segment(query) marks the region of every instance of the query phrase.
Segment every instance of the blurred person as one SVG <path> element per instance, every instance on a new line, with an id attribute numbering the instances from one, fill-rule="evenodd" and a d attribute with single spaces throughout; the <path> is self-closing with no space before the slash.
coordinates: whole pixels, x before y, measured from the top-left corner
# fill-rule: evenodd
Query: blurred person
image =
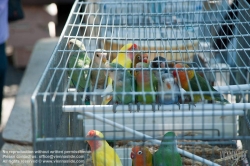
<path id="1" fill-rule="evenodd" d="M 5 50 L 5 43 L 9 36 L 8 21 L 8 0 L 0 0 L 0 123 L 1 125 L 2 111 L 2 105 L 3 95 L 3 91 L 5 80 L 6 73 L 8 64 L 7 58 Z"/>

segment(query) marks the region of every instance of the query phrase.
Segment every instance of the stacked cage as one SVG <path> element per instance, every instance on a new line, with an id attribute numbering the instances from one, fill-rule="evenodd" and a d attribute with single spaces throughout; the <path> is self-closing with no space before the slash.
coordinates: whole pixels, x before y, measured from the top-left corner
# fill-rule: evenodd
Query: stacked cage
<path id="1" fill-rule="evenodd" d="M 56 165 L 92 165 L 96 162 L 101 162 L 99 158 L 106 160 L 114 160 L 115 165 L 119 165 L 117 159 L 106 157 L 107 153 L 102 154 L 94 153 L 90 143 L 106 140 L 110 146 L 115 149 L 123 165 L 132 165 L 132 158 L 135 163 L 132 147 L 136 146 L 148 148 L 153 156 L 153 165 L 157 165 L 157 153 L 162 145 L 165 137 L 173 147 L 169 155 L 171 156 L 177 152 L 182 164 L 178 160 L 162 161 L 167 165 L 248 165 L 250 145 L 249 94 L 250 86 L 249 82 L 250 64 L 249 26 L 250 16 L 249 11 L 250 7 L 248 2 L 244 0 L 227 1 L 223 0 L 215 1 L 188 0 L 168 1 L 124 1 L 120 0 L 112 1 L 85 2 L 76 0 L 73 6 L 57 45 L 39 83 L 36 88 L 31 100 L 32 108 L 34 152 L 40 160 L 35 165 L 40 165 L 51 162 Z M 96 136 L 91 137 L 93 130 L 100 131 L 105 137 Z M 41 157 L 41 153 L 50 157 Z M 100 165 L 112 165 L 107 162 Z M 173 133 L 170 137 L 163 136 Z"/>

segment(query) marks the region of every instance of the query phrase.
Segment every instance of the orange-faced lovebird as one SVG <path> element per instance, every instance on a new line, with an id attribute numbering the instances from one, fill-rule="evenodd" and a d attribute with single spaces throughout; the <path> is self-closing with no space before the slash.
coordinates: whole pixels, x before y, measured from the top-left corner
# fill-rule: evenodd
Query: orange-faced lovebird
<path id="1" fill-rule="evenodd" d="M 152 154 L 147 147 L 143 146 L 134 146 L 133 148 L 132 146 L 132 150 L 130 156 L 132 160 L 132 166 L 153 166 L 152 164 L 153 160 L 153 156 Z"/>
<path id="2" fill-rule="evenodd" d="M 196 74 L 194 70 L 175 70 L 177 71 L 173 71 L 173 75 L 176 79 L 180 81 L 180 84 L 183 89 L 187 91 L 197 91 L 210 92 L 208 95 L 208 93 L 204 94 L 201 92 L 201 94 L 194 94 L 193 97 L 193 101 L 191 102 L 198 102 L 203 100 L 203 98 L 210 101 L 217 101 L 224 104 L 229 103 L 226 99 L 224 99 L 223 95 L 219 94 L 218 95 L 218 91 L 213 88 L 205 79 L 198 74 Z M 174 67 L 178 69 L 189 68 L 191 68 L 186 64 L 177 63 Z"/>
<path id="3" fill-rule="evenodd" d="M 153 72 L 149 70 L 149 65 L 148 63 L 140 62 L 138 64 L 137 62 L 136 68 L 140 68 L 135 71 L 136 86 L 137 92 L 147 92 L 145 93 L 151 92 L 155 92 L 157 91 L 158 81 Z M 152 104 L 156 102 L 156 98 L 155 94 L 141 94 L 143 95 L 138 95 L 137 98 L 138 102 L 145 104 Z"/>
<path id="4" fill-rule="evenodd" d="M 137 54 L 134 56 L 133 67 L 135 68 L 137 63 L 141 62 L 148 63 L 148 54 L 144 53 L 144 54 L 137 53 L 139 54 Z"/>

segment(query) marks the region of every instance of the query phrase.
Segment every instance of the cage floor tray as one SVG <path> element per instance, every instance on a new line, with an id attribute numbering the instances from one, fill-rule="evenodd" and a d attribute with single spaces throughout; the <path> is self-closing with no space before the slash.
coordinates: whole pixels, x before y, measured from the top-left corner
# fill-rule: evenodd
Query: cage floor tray
<path id="1" fill-rule="evenodd" d="M 226 136 L 236 136 L 237 132 L 237 125 L 236 116 L 192 116 L 186 116 L 180 117 L 176 116 L 148 117 L 131 117 L 132 113 L 128 112 L 122 112 L 114 113 L 113 118 L 110 114 L 114 112 L 111 110 L 105 110 L 105 112 L 95 110 L 95 115 L 106 118 L 108 114 L 110 115 L 107 119 L 111 120 L 116 123 L 120 124 L 132 129 L 154 137 L 163 136 L 165 132 L 170 131 L 181 132 L 188 133 L 192 132 L 194 136 L 195 135 L 199 136 L 201 135 L 221 137 Z M 136 135 L 124 131 L 119 129 L 114 126 L 110 125 L 96 119 L 89 118 L 83 119 L 83 125 L 86 135 L 89 130 L 93 129 L 102 131 L 105 135 L 107 137 L 111 139 L 115 139 L 119 138 L 128 139 Z M 175 114 L 182 113 L 182 111 L 174 111 Z M 126 118 L 126 114 L 129 115 L 131 116 L 127 117 Z M 203 110 L 206 112 L 211 110 Z M 135 111 L 134 115 L 138 114 Z M 145 116 L 146 114 L 149 112 L 145 112 Z M 185 111 L 190 111 L 189 109 Z"/>

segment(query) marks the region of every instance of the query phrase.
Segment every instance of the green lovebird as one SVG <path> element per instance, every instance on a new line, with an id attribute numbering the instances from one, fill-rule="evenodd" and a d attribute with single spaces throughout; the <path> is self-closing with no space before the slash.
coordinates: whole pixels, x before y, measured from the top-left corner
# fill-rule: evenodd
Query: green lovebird
<path id="1" fill-rule="evenodd" d="M 193 70 L 185 70 L 187 71 L 181 70 L 176 70 L 178 71 L 173 71 L 173 75 L 178 81 L 179 79 L 182 88 L 187 91 L 199 91 L 216 92 L 214 93 L 219 92 L 216 90 L 210 85 L 208 83 L 205 79 L 198 74 Z M 225 104 L 229 103 L 222 95 L 218 94 L 196 94 L 194 95 L 193 96 L 193 101 L 191 102 L 198 102 L 202 100 L 202 95 L 204 99 L 211 101 L 216 101 Z M 188 68 L 190 67 L 186 64 L 177 63 L 174 67 L 174 68 L 178 68 L 180 69 L 184 68 Z"/>
<path id="2" fill-rule="evenodd" d="M 159 148 L 153 155 L 153 165 L 156 166 L 182 166 L 182 160 L 180 155 L 177 150 L 177 146 L 176 142 L 175 133 L 173 132 L 167 132 L 163 137 L 161 144 Z"/>
<path id="3" fill-rule="evenodd" d="M 136 70 L 135 72 L 135 76 L 137 88 L 137 92 L 153 92 L 157 91 L 158 83 L 158 81 L 153 72 L 149 70 L 143 70 L 145 69 L 149 69 L 149 63 L 140 62 L 136 64 L 136 68 L 142 69 L 140 70 Z M 138 102 L 145 104 L 151 104 L 156 102 L 156 95 L 152 94 L 146 94 L 142 95 L 138 95 L 137 100 L 138 98 Z"/>
<path id="4" fill-rule="evenodd" d="M 70 77 L 72 73 L 71 81 L 71 82 L 78 92 L 80 92 L 84 91 L 85 88 L 89 88 L 89 82 L 91 81 L 87 81 L 88 76 L 89 72 L 89 67 L 91 60 L 87 54 L 86 51 L 84 44 L 80 41 L 76 39 L 71 39 L 68 43 L 68 49 L 72 50 L 69 55 L 68 68 L 69 68 L 73 69 L 68 71 L 68 76 Z M 88 69 L 86 70 L 82 70 L 82 71 L 79 69 Z M 78 70 L 73 70 L 76 69 Z"/>
<path id="5" fill-rule="evenodd" d="M 107 68 L 112 69 L 108 71 L 108 75 L 113 81 L 112 85 L 113 87 L 113 91 L 116 92 L 123 92 L 123 94 L 118 94 L 114 95 L 113 99 L 113 103 L 114 102 L 118 104 L 129 104 L 134 102 L 132 94 L 127 94 L 127 92 L 134 92 L 134 90 L 133 83 L 135 87 L 134 77 L 131 75 L 129 71 L 121 70 L 116 70 L 119 69 L 125 69 L 123 66 L 117 63 L 111 63 L 107 65 Z"/>

